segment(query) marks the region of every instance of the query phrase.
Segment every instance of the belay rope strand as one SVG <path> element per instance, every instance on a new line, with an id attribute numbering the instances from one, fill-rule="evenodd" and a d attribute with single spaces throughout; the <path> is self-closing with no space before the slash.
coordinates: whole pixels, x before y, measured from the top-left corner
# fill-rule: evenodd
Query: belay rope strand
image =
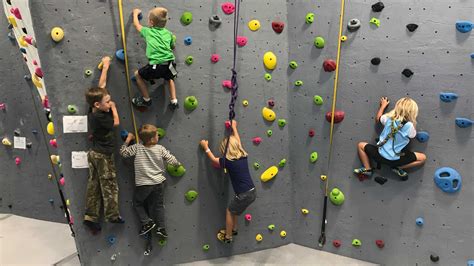
<path id="1" fill-rule="evenodd" d="M 331 112 L 330 132 L 329 151 L 327 167 L 327 172 L 325 182 L 325 189 L 323 211 L 323 215 L 321 223 L 321 231 L 318 243 L 320 247 L 324 246 L 326 240 L 326 236 L 325 229 L 327 222 L 327 204 L 328 198 L 329 178 L 330 166 L 333 149 L 333 143 L 334 121 L 335 111 L 337 95 L 338 84 L 339 72 L 340 59 L 341 49 L 341 41 L 343 25 L 344 11 L 345 4 L 345 0 L 341 0 L 340 5 L 339 28 L 338 39 L 338 43 L 336 63 L 335 75 L 333 91 L 333 96 Z"/>

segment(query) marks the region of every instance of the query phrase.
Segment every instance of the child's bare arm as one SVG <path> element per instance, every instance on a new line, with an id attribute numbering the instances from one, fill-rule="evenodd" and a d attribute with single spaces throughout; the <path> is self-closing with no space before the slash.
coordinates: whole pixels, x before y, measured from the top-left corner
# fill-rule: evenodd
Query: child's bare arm
<path id="1" fill-rule="evenodd" d="M 111 109 L 110 109 L 112 113 L 114 121 L 113 127 L 118 127 L 120 123 L 119 117 L 116 107 L 115 103 L 111 101 L 110 103 L 111 105 Z"/>
<path id="2" fill-rule="evenodd" d="M 380 106 L 378 112 L 377 112 L 375 121 L 376 123 L 380 122 L 380 119 L 388 105 L 389 105 L 389 101 L 387 97 L 381 97 L 380 102 Z"/>
<path id="3" fill-rule="evenodd" d="M 111 58 L 108 56 L 104 56 L 101 61 L 103 66 L 102 65 L 102 70 L 98 85 L 100 89 L 101 88 L 106 88 L 108 70 L 110 65 Z"/>
<path id="4" fill-rule="evenodd" d="M 232 120 L 232 129 L 233 133 L 232 131 L 233 136 L 237 139 L 239 143 L 241 143 L 240 136 L 237 129 L 237 122 L 236 120 Z"/>
<path id="5" fill-rule="evenodd" d="M 143 27 L 140 23 L 138 17 L 138 16 L 141 12 L 141 10 L 136 8 L 133 11 L 133 22 L 134 26 L 138 32 L 141 32 L 142 27 Z"/>
<path id="6" fill-rule="evenodd" d="M 211 162 L 215 164 L 219 164 L 219 158 L 215 156 L 209 148 L 208 144 L 208 140 L 201 140 L 200 144 L 202 148 L 206 153 L 207 157 L 211 160 Z"/>

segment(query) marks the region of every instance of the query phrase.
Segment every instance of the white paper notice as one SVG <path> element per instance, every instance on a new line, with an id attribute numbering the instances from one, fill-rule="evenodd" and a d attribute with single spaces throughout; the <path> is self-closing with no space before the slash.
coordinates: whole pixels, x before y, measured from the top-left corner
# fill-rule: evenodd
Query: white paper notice
<path id="1" fill-rule="evenodd" d="M 14 148 L 19 149 L 26 149 L 26 138 L 24 137 L 18 137 L 14 136 Z"/>
<path id="2" fill-rule="evenodd" d="M 87 132 L 88 128 L 87 120 L 87 116 L 63 116 L 63 129 L 64 133 L 80 133 Z"/>
<path id="3" fill-rule="evenodd" d="M 72 151 L 71 159 L 72 163 L 72 168 L 88 168 L 87 152 L 85 151 Z"/>

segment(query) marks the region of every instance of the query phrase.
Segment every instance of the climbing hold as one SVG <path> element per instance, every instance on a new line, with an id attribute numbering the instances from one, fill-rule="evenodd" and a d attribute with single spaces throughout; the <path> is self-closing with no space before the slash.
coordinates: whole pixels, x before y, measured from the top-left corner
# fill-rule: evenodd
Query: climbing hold
<path id="1" fill-rule="evenodd" d="M 55 133 L 54 126 L 53 122 L 49 122 L 47 125 L 47 133 L 50 135 L 54 135 Z"/>
<path id="2" fill-rule="evenodd" d="M 226 2 L 222 4 L 221 7 L 223 11 L 226 15 L 228 15 L 232 14 L 235 10 L 235 5 L 232 3 L 230 2 Z"/>
<path id="3" fill-rule="evenodd" d="M 314 137 L 315 135 L 315 130 L 314 129 L 310 129 L 308 133 L 309 137 Z"/>
<path id="4" fill-rule="evenodd" d="M 251 214 L 245 214 L 245 216 L 244 216 L 246 221 L 251 221 L 252 219 L 252 218 Z"/>
<path id="5" fill-rule="evenodd" d="M 294 82 L 294 85 L 297 86 L 301 86 L 305 83 L 301 80 L 298 80 Z"/>
<path id="6" fill-rule="evenodd" d="M 458 97 L 459 96 L 455 93 L 447 92 L 441 92 L 440 95 L 440 100 L 444 102 L 452 102 L 452 101 L 457 99 Z"/>
<path id="7" fill-rule="evenodd" d="M 43 78 L 43 73 L 41 68 L 40 67 L 36 67 L 35 70 L 35 75 L 39 77 L 39 78 Z"/>
<path id="8" fill-rule="evenodd" d="M 341 240 L 333 240 L 333 242 L 332 242 L 334 247 L 339 248 L 340 247 L 342 243 Z"/>
<path id="9" fill-rule="evenodd" d="M 21 53 L 26 54 L 27 52 L 25 48 L 21 48 L 19 49 Z M 24 57 L 25 61 L 27 61 L 26 57 Z"/>
<path id="10" fill-rule="evenodd" d="M 251 31 L 257 31 L 260 27 L 261 26 L 259 21 L 254 19 L 255 20 L 252 20 L 248 22 L 248 26 Z"/>
<path id="11" fill-rule="evenodd" d="M 341 35 L 341 41 L 344 42 L 347 40 L 347 36 L 343 35 L 342 37 Z"/>
<path id="12" fill-rule="evenodd" d="M 416 220 L 416 225 L 421 226 L 425 225 L 424 224 L 424 219 L 420 217 L 419 216 Z"/>
<path id="13" fill-rule="evenodd" d="M 63 177 L 62 176 L 59 180 L 59 184 L 62 186 L 66 185 L 65 184 L 65 178 Z"/>
<path id="14" fill-rule="evenodd" d="M 31 76 L 27 74 L 25 74 L 24 77 L 25 80 L 31 80 Z"/>
<path id="15" fill-rule="evenodd" d="M 116 237 L 113 235 L 111 235 L 107 237 L 107 242 L 111 245 L 115 244 L 116 242 Z"/>
<path id="16" fill-rule="evenodd" d="M 374 179 L 374 181 L 380 184 L 380 185 L 384 185 L 384 182 L 385 184 L 388 180 L 387 178 L 380 176 L 376 176 Z"/>
<path id="17" fill-rule="evenodd" d="M 263 240 L 263 236 L 261 234 L 257 234 L 256 236 L 256 240 L 257 242 L 261 242 Z"/>
<path id="18" fill-rule="evenodd" d="M 221 18 L 217 15 L 213 15 L 209 18 L 209 22 L 210 26 L 215 27 L 213 28 L 217 28 L 221 25 L 222 21 Z"/>
<path id="19" fill-rule="evenodd" d="M 51 180 L 53 179 L 53 175 L 52 174 L 48 174 L 48 179 Z"/>
<path id="20" fill-rule="evenodd" d="M 32 133 L 36 135 L 37 133 L 38 135 L 38 132 L 35 128 L 34 130 L 33 128 Z"/>
<path id="21" fill-rule="evenodd" d="M 405 77 L 409 78 L 410 77 L 414 74 L 414 72 L 407 68 L 403 70 L 402 73 Z"/>
<path id="22" fill-rule="evenodd" d="M 275 225 L 274 224 L 270 224 L 270 226 L 269 224 L 267 228 L 271 231 L 273 231 L 275 229 Z"/>
<path id="23" fill-rule="evenodd" d="M 438 262 L 439 260 L 439 256 L 435 255 L 436 254 L 431 254 L 430 256 L 430 260 L 433 262 Z"/>
<path id="24" fill-rule="evenodd" d="M 15 28 L 14 27 L 16 28 L 17 26 L 16 20 L 15 20 L 14 16 L 8 16 L 9 24 L 10 22 L 9 29 Z"/>
<path id="25" fill-rule="evenodd" d="M 197 198 L 198 194 L 198 192 L 194 190 L 190 190 L 185 193 L 185 197 L 188 202 L 192 202 Z"/>
<path id="26" fill-rule="evenodd" d="M 12 146 L 12 144 L 10 140 L 6 137 L 5 136 L 2 140 L 2 144 L 6 146 Z"/>
<path id="27" fill-rule="evenodd" d="M 180 20 L 183 25 L 187 25 L 191 24 L 193 20 L 193 16 L 191 12 L 183 12 L 181 16 Z"/>
<path id="28" fill-rule="evenodd" d="M 345 199 L 344 194 L 337 188 L 333 188 L 330 193 L 330 198 L 331 202 L 335 205 L 342 205 Z"/>
<path id="29" fill-rule="evenodd" d="M 25 41 L 24 37 L 25 39 L 25 36 L 23 36 L 19 38 L 18 41 L 19 45 L 23 47 L 27 47 L 28 45 L 29 44 Z"/>
<path id="30" fill-rule="evenodd" d="M 289 66 L 290 68 L 295 69 L 299 66 L 298 65 L 296 61 L 290 61 Z"/>
<path id="31" fill-rule="evenodd" d="M 115 55 L 118 60 L 123 61 L 125 60 L 125 56 L 124 51 L 123 49 L 120 49 L 116 51 Z"/>
<path id="32" fill-rule="evenodd" d="M 470 32 L 472 29 L 474 24 L 470 21 L 457 21 L 456 24 L 456 28 L 459 32 L 464 33 Z"/>
<path id="33" fill-rule="evenodd" d="M 228 129 L 232 128 L 231 127 L 231 122 L 228 120 L 226 120 L 225 123 L 225 127 Z"/>
<path id="34" fill-rule="evenodd" d="M 192 43 L 192 37 L 190 36 L 186 36 L 184 39 L 184 44 L 187 45 L 191 45 Z"/>
<path id="35" fill-rule="evenodd" d="M 277 58 L 273 52 L 269 51 L 265 53 L 263 59 L 264 64 L 267 69 L 271 70 L 275 69 L 275 68 L 277 64 Z"/>
<path id="36" fill-rule="evenodd" d="M 202 246 L 203 251 L 208 251 L 210 249 L 210 245 L 208 244 L 206 244 Z"/>
<path id="37" fill-rule="evenodd" d="M 466 128 L 472 126 L 473 122 L 473 121 L 467 118 L 461 118 L 459 117 L 455 119 L 455 122 L 458 127 L 462 128 Z"/>
<path id="38" fill-rule="evenodd" d="M 316 152 L 312 152 L 310 156 L 310 159 L 311 163 L 315 163 L 318 159 L 318 153 Z"/>
<path id="39" fill-rule="evenodd" d="M 279 119 L 278 122 L 279 127 L 284 127 L 287 123 L 285 119 Z"/>
<path id="40" fill-rule="evenodd" d="M 409 23 L 411 24 L 407 24 L 406 27 L 409 32 L 414 32 L 418 27 L 418 25 L 417 24 Z"/>
<path id="41" fill-rule="evenodd" d="M 4 110 L 2 111 L 6 110 L 6 104 L 4 103 L 0 103 L 0 110 Z"/>
<path id="42" fill-rule="evenodd" d="M 36 42 L 34 41 L 33 37 L 29 36 L 23 36 L 23 37 L 25 41 L 26 42 L 31 45 L 36 46 Z M 33 60 L 33 64 L 36 65 L 37 65 L 37 64 L 36 60 Z"/>
<path id="43" fill-rule="evenodd" d="M 212 63 L 216 63 L 219 62 L 220 58 L 220 55 L 218 54 L 212 54 L 211 57 L 211 59 L 210 59 Z"/>
<path id="44" fill-rule="evenodd" d="M 191 65 L 192 64 L 194 59 L 193 60 L 193 56 L 187 56 L 185 60 L 185 62 L 187 65 Z"/>
<path id="45" fill-rule="evenodd" d="M 254 162 L 253 165 L 254 169 L 257 170 L 260 168 L 260 164 L 256 162 Z"/>
<path id="46" fill-rule="evenodd" d="M 279 166 L 280 168 L 284 167 L 286 164 L 287 160 L 286 159 L 282 159 L 281 161 L 280 159 Z"/>
<path id="47" fill-rule="evenodd" d="M 474 260 L 468 260 L 467 262 L 467 266 L 474 266 Z"/>
<path id="48" fill-rule="evenodd" d="M 325 175 L 321 175 L 320 178 L 322 181 L 326 181 L 327 180 L 327 176 Z"/>
<path id="49" fill-rule="evenodd" d="M 168 242 L 164 239 L 160 239 L 158 242 L 159 245 L 161 246 L 165 246 L 167 243 Z"/>
<path id="50" fill-rule="evenodd" d="M 166 134 L 166 133 L 165 129 L 161 128 L 157 128 L 157 133 L 159 137 L 159 139 L 163 138 Z"/>
<path id="51" fill-rule="evenodd" d="M 313 13 L 307 13 L 306 17 L 305 18 L 306 23 L 309 24 L 313 23 L 314 22 L 314 18 L 315 14 Z"/>
<path id="52" fill-rule="evenodd" d="M 335 70 L 336 70 L 336 62 L 334 60 L 330 59 L 326 59 L 323 63 L 323 67 L 326 72 L 331 72 Z"/>
<path id="53" fill-rule="evenodd" d="M 198 104 L 198 101 L 195 96 L 189 96 L 185 98 L 184 105 L 185 109 L 189 110 L 187 111 L 192 111 L 197 108 Z"/>
<path id="54" fill-rule="evenodd" d="M 275 120 L 276 119 L 276 115 L 274 111 L 266 107 L 263 107 L 262 110 L 262 115 L 265 120 L 271 122 Z"/>
<path id="55" fill-rule="evenodd" d="M 84 73 L 86 77 L 87 76 L 91 76 L 93 72 L 92 70 L 88 69 L 86 69 Z"/>
<path id="56" fill-rule="evenodd" d="M 376 240 L 375 242 L 378 248 L 384 248 L 385 243 L 384 242 L 383 240 Z"/>
<path id="57" fill-rule="evenodd" d="M 303 209 L 305 208 L 301 209 L 302 214 L 306 215 L 309 214 L 309 210 L 307 209 Z"/>
<path id="58" fill-rule="evenodd" d="M 10 40 L 14 41 L 16 39 L 15 35 L 11 32 L 9 32 L 8 35 L 7 35 Z"/>
<path id="59" fill-rule="evenodd" d="M 272 75 L 269 73 L 265 73 L 264 78 L 266 79 L 264 80 L 270 81 L 272 79 Z"/>
<path id="60" fill-rule="evenodd" d="M 316 105 L 322 105 L 324 102 L 322 97 L 318 95 L 314 95 L 316 96 L 313 96 L 313 100 Z"/>
<path id="61" fill-rule="evenodd" d="M 275 177 L 278 173 L 278 168 L 275 166 L 271 166 L 271 167 L 267 169 L 267 170 L 263 172 L 260 178 L 262 182 L 266 182 L 270 180 Z"/>
<path id="62" fill-rule="evenodd" d="M 354 32 L 358 30 L 361 26 L 361 23 L 359 19 L 355 18 L 354 18 L 350 20 L 349 21 L 347 25 L 347 28 L 349 32 Z"/>
<path id="63" fill-rule="evenodd" d="M 352 245 L 356 247 L 360 247 L 362 243 L 361 240 L 357 239 L 353 239 L 352 241 Z"/>
<path id="64" fill-rule="evenodd" d="M 454 169 L 449 167 L 442 167 L 437 170 L 434 175 L 434 181 L 437 186 L 443 191 L 447 193 L 452 193 L 456 192 L 461 189 L 462 182 L 462 178 L 460 174 Z"/>
<path id="65" fill-rule="evenodd" d="M 267 135 L 268 137 L 272 136 L 273 132 L 270 128 L 268 131 L 267 129 Z"/>
<path id="66" fill-rule="evenodd" d="M 248 40 L 248 38 L 244 36 L 237 36 L 237 40 L 236 41 L 238 46 L 241 47 L 245 46 L 247 44 Z"/>
<path id="67" fill-rule="evenodd" d="M 285 238 L 287 234 L 286 231 L 282 230 L 280 233 L 280 237 Z"/>
<path id="68" fill-rule="evenodd" d="M 54 165 L 58 165 L 60 162 L 60 156 L 56 155 L 51 155 L 50 157 L 51 161 Z"/>
<path id="69" fill-rule="evenodd" d="M 14 135 L 17 136 L 21 136 L 21 130 L 18 128 L 14 130 Z"/>
<path id="70" fill-rule="evenodd" d="M 170 164 L 168 164 L 167 167 L 167 171 L 171 176 L 176 177 L 181 177 L 185 174 L 186 170 L 182 165 L 176 166 L 174 166 Z"/>
<path id="71" fill-rule="evenodd" d="M 370 19 L 370 23 L 378 27 L 380 26 L 380 20 L 374 17 Z"/>
<path id="72" fill-rule="evenodd" d="M 317 48 L 321 49 L 325 47 L 325 39 L 323 37 L 319 36 L 316 36 L 314 40 L 314 44 Z"/>
<path id="73" fill-rule="evenodd" d="M 249 101 L 247 100 L 243 100 L 242 103 L 243 106 L 246 107 L 249 105 Z"/>
<path id="74" fill-rule="evenodd" d="M 57 148 L 58 147 L 56 139 L 51 139 L 49 142 L 52 147 Z"/>
<path id="75" fill-rule="evenodd" d="M 51 198 L 47 201 L 49 201 L 49 203 L 53 204 L 54 203 L 54 199 Z"/>
<path id="76" fill-rule="evenodd" d="M 272 25 L 272 29 L 278 34 L 279 34 L 283 31 L 284 27 L 284 22 L 278 21 L 273 21 L 271 25 Z"/>
<path id="77" fill-rule="evenodd" d="M 21 158 L 20 157 L 16 157 L 15 159 L 15 163 L 16 165 L 20 165 L 21 163 Z"/>
<path id="78" fill-rule="evenodd" d="M 275 103 L 276 102 L 272 99 L 270 99 L 267 101 L 267 105 L 270 107 L 274 107 Z"/>
<path id="79" fill-rule="evenodd" d="M 430 136 L 429 137 L 429 133 L 425 131 L 419 131 L 418 133 L 417 131 L 416 138 L 419 142 L 423 143 L 428 141 Z"/>
<path id="80" fill-rule="evenodd" d="M 345 112 L 340 110 L 336 110 L 335 114 L 334 115 L 334 123 L 339 123 L 343 120 L 345 116 Z M 332 111 L 331 113 L 330 111 L 326 113 L 325 117 L 328 122 L 331 122 L 331 117 Z"/>
<path id="81" fill-rule="evenodd" d="M 58 27 L 53 27 L 51 31 L 51 36 L 54 42 L 60 42 L 64 37 L 64 32 L 62 28 Z"/>
<path id="82" fill-rule="evenodd" d="M 474 59 L 474 53 L 471 53 L 470 57 L 472 58 L 470 59 Z"/>
<path id="83" fill-rule="evenodd" d="M 10 11 L 17 19 L 21 20 L 22 18 L 21 14 L 18 8 L 11 8 Z"/>
<path id="84" fill-rule="evenodd" d="M 381 12 L 384 8 L 385 7 L 383 3 L 383 2 L 380 1 L 376 3 L 371 6 L 373 12 Z"/>
<path id="85" fill-rule="evenodd" d="M 261 143 L 262 139 L 259 137 L 254 137 L 252 140 L 252 141 L 255 145 L 259 145 Z"/>
<path id="86" fill-rule="evenodd" d="M 232 88 L 232 84 L 231 80 L 223 80 L 222 82 L 222 86 L 226 88 L 230 89 Z"/>
<path id="87" fill-rule="evenodd" d="M 379 65 L 381 63 L 381 59 L 379 57 L 375 57 L 371 59 L 371 64 L 374 65 Z"/>
<path id="88" fill-rule="evenodd" d="M 76 105 L 68 105 L 67 108 L 69 114 L 75 114 L 77 112 L 77 108 Z"/>

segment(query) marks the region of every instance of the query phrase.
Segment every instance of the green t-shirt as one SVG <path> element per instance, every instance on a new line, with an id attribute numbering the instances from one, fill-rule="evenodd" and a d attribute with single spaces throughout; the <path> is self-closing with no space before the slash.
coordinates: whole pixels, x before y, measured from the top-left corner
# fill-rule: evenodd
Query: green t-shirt
<path id="1" fill-rule="evenodd" d="M 173 40 L 173 36 L 171 32 L 165 28 L 151 27 L 153 28 L 146 27 L 142 27 L 140 34 L 145 40 L 147 45 L 146 50 L 146 55 L 151 65 L 157 64 L 161 64 L 165 62 L 174 60 L 175 58 L 172 50 Z"/>

